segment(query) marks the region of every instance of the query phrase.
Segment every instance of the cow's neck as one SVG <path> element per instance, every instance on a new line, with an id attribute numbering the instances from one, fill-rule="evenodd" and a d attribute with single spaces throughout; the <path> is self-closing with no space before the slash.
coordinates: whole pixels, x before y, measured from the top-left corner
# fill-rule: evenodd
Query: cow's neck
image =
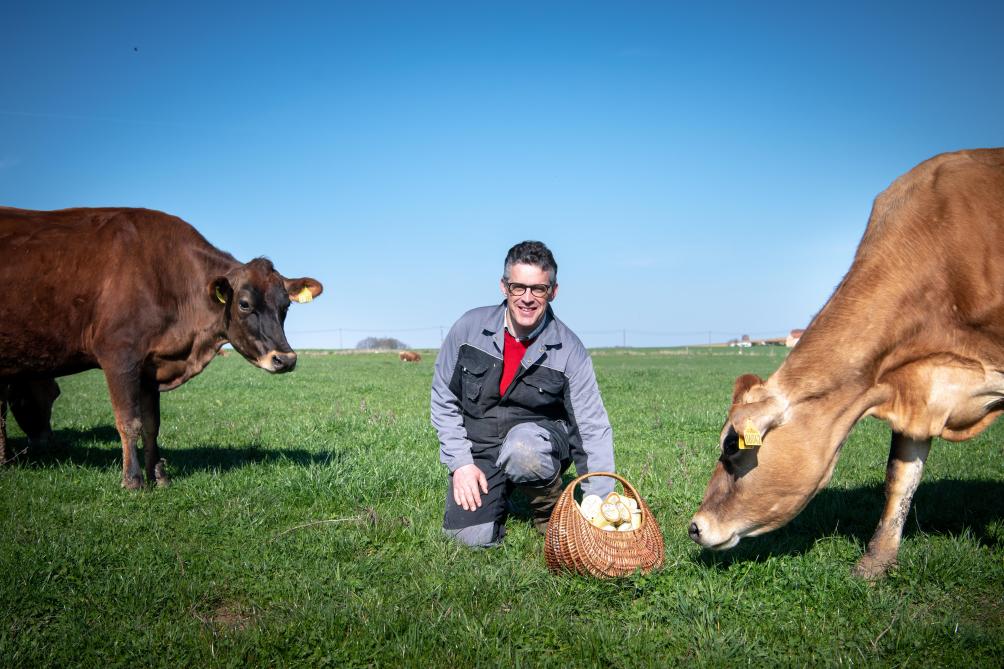
<path id="1" fill-rule="evenodd" d="M 766 383 L 783 408 L 779 423 L 786 426 L 786 439 L 797 443 L 814 444 L 817 459 L 822 466 L 816 485 L 817 492 L 830 481 L 841 447 L 854 425 L 867 413 L 890 399 L 891 387 L 877 382 L 899 330 L 894 327 L 884 331 L 878 323 L 869 321 L 874 316 L 861 308 L 865 303 L 847 299 L 838 287 L 838 292 L 824 307 L 782 365 Z"/>
<path id="2" fill-rule="evenodd" d="M 890 399 L 892 388 L 878 381 L 885 370 L 900 363 L 896 358 L 909 348 L 899 344 L 915 341 L 923 330 L 922 313 L 929 306 L 912 303 L 919 289 L 915 276 L 912 282 L 894 280 L 898 269 L 859 257 L 825 306 L 814 319 L 785 361 L 768 381 L 768 386 L 786 408 L 780 422 L 799 433 L 798 438 L 819 444 L 820 454 L 829 463 L 822 485 L 828 480 L 839 449 L 854 425 L 861 417 Z"/>
<path id="3" fill-rule="evenodd" d="M 885 370 L 903 362 L 897 358 L 908 348 L 902 345 L 916 340 L 924 333 L 925 315 L 933 306 L 918 302 L 918 295 L 924 295 L 917 276 L 906 276 L 902 282 L 893 278 L 904 273 L 870 258 L 857 258 L 851 270 L 813 321 L 772 380 L 787 396 L 790 404 L 827 396 L 860 397 L 874 387 Z"/>
<path id="4" fill-rule="evenodd" d="M 204 250 L 199 254 L 198 262 L 201 266 L 197 274 L 200 278 L 193 282 L 191 293 L 186 297 L 193 307 L 190 311 L 191 327 L 177 329 L 180 335 L 174 338 L 169 331 L 158 345 L 154 358 L 158 385 L 161 391 L 172 390 L 203 371 L 228 341 L 223 309 L 216 306 L 208 296 L 208 287 L 213 278 L 225 275 L 239 264 L 233 257 L 214 249 Z"/>

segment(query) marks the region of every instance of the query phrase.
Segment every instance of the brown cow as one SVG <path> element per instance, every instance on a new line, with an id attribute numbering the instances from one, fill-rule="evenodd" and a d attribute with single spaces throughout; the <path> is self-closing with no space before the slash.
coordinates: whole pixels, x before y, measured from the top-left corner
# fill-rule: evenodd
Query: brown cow
<path id="1" fill-rule="evenodd" d="M 7 445 L 6 415 L 9 407 L 14 418 L 27 437 L 30 445 L 45 444 L 52 440 L 52 432 L 50 422 L 52 405 L 61 392 L 58 385 L 52 378 L 28 379 L 13 383 L 0 384 L 0 466 L 16 459 L 17 454 L 8 452 Z"/>
<path id="2" fill-rule="evenodd" d="M 406 362 L 417 362 L 421 361 L 421 357 L 419 353 L 412 351 L 401 351 L 399 354 L 399 359 Z"/>
<path id="3" fill-rule="evenodd" d="M 843 441 L 856 421 L 868 414 L 887 421 L 893 430 L 886 476 L 886 505 L 877 529 L 855 571 L 866 578 L 880 577 L 895 562 L 906 516 L 934 435 L 958 442 L 982 432 L 1004 409 L 1004 149 L 985 149 L 938 155 L 903 175 L 875 200 L 870 219 L 850 270 L 779 369 L 765 382 L 748 374 L 737 379 L 731 410 L 720 437 L 722 453 L 699 509 L 688 528 L 692 539 L 708 549 L 729 549 L 742 538 L 762 534 L 786 524 L 829 482 Z M 763 435 L 762 447 L 736 448 L 748 425 Z"/>
<path id="4" fill-rule="evenodd" d="M 289 372 L 296 364 L 296 355 L 288 345 L 282 326 L 291 300 L 306 301 L 322 293 L 322 284 L 311 278 L 287 279 L 276 272 L 268 259 L 259 258 L 243 264 L 209 244 L 195 229 L 177 217 L 145 209 L 71 209 L 47 212 L 0 208 L 0 284 L 6 287 L 0 295 L 0 384 L 60 376 L 98 367 L 104 371 L 123 449 L 122 487 L 135 489 L 144 485 L 136 448 L 141 435 L 144 443 L 146 480 L 168 485 L 157 443 L 160 419 L 159 393 L 175 388 L 202 371 L 223 344 L 230 342 L 248 361 L 270 372 Z"/>

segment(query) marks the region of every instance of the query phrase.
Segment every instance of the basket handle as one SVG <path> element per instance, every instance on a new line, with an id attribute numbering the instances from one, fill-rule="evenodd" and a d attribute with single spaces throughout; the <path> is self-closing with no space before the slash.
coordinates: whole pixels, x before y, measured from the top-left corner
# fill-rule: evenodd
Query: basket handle
<path id="1" fill-rule="evenodd" d="M 636 489 L 623 477 L 613 472 L 594 472 L 584 474 L 571 481 L 567 487 L 568 490 L 572 490 L 585 479 L 594 476 L 601 476 L 613 478 L 619 481 L 635 500 L 641 502 L 641 498 Z"/>

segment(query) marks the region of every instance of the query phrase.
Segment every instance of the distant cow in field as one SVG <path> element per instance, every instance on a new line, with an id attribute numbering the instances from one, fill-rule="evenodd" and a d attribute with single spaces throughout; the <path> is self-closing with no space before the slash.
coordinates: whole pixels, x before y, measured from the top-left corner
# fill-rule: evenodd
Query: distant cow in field
<path id="1" fill-rule="evenodd" d="M 419 353 L 412 351 L 401 351 L 399 354 L 399 359 L 406 362 L 418 362 L 422 359 Z"/>
<path id="2" fill-rule="evenodd" d="M 305 302 L 321 294 L 322 285 L 312 278 L 284 279 L 264 257 L 243 264 L 209 244 L 195 229 L 177 217 L 146 209 L 71 209 L 47 212 L 0 208 L 0 330 L 0 385 L 52 378 L 98 367 L 104 371 L 123 449 L 122 487 L 134 489 L 144 485 L 136 448 L 143 436 L 146 480 L 162 485 L 170 483 L 159 456 L 160 392 L 174 389 L 202 371 L 226 342 L 253 364 L 272 373 L 292 371 L 297 357 L 288 344 L 282 327 L 291 300 Z"/>
<path id="3" fill-rule="evenodd" d="M 9 451 L 7 447 L 7 431 L 6 418 L 9 406 L 12 415 L 28 439 L 30 445 L 46 444 L 51 441 L 52 433 L 50 422 L 52 405 L 60 393 L 59 385 L 51 378 L 21 380 L 13 383 L 0 383 L 0 465 L 5 464 L 15 458 L 16 454 Z"/>
<path id="4" fill-rule="evenodd" d="M 865 578 L 881 577 L 897 558 L 903 526 L 934 436 L 960 442 L 981 433 L 1004 409 L 1004 149 L 985 149 L 938 155 L 896 180 L 874 203 L 869 223 L 849 271 L 778 370 L 766 381 L 747 374 L 736 381 L 731 409 L 720 437 L 721 455 L 699 509 L 688 528 L 692 539 L 708 549 L 729 549 L 743 537 L 759 535 L 786 524 L 830 481 L 841 446 L 853 425 L 863 416 L 876 416 L 891 425 L 892 437 L 885 484 L 886 505 L 877 528 L 855 572 Z M 749 435 L 755 439 L 762 434 L 762 446 L 742 448 Z"/>

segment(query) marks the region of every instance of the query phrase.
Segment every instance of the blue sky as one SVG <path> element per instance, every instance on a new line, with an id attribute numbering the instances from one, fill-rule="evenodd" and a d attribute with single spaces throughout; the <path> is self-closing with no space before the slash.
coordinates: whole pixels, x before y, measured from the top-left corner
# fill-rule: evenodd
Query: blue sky
<path id="1" fill-rule="evenodd" d="M 350 347 L 365 336 L 394 336 L 415 347 L 438 347 L 441 332 L 468 308 L 500 301 L 497 283 L 507 247 L 524 239 L 543 239 L 558 257 L 561 290 L 554 309 L 591 346 L 701 343 L 740 335 L 777 336 L 808 323 L 848 268 L 875 195 L 914 164 L 945 150 L 1004 145 L 1004 3 L 838 3 L 470 2 L 244 3 L 215 8 L 205 3 L 52 3 L 6 2 L 0 13 L 0 204 L 19 207 L 142 206 L 177 214 L 242 261 L 266 254 L 287 277 L 311 275 L 326 285 L 320 300 L 291 309 L 286 331 L 294 348 Z"/>

